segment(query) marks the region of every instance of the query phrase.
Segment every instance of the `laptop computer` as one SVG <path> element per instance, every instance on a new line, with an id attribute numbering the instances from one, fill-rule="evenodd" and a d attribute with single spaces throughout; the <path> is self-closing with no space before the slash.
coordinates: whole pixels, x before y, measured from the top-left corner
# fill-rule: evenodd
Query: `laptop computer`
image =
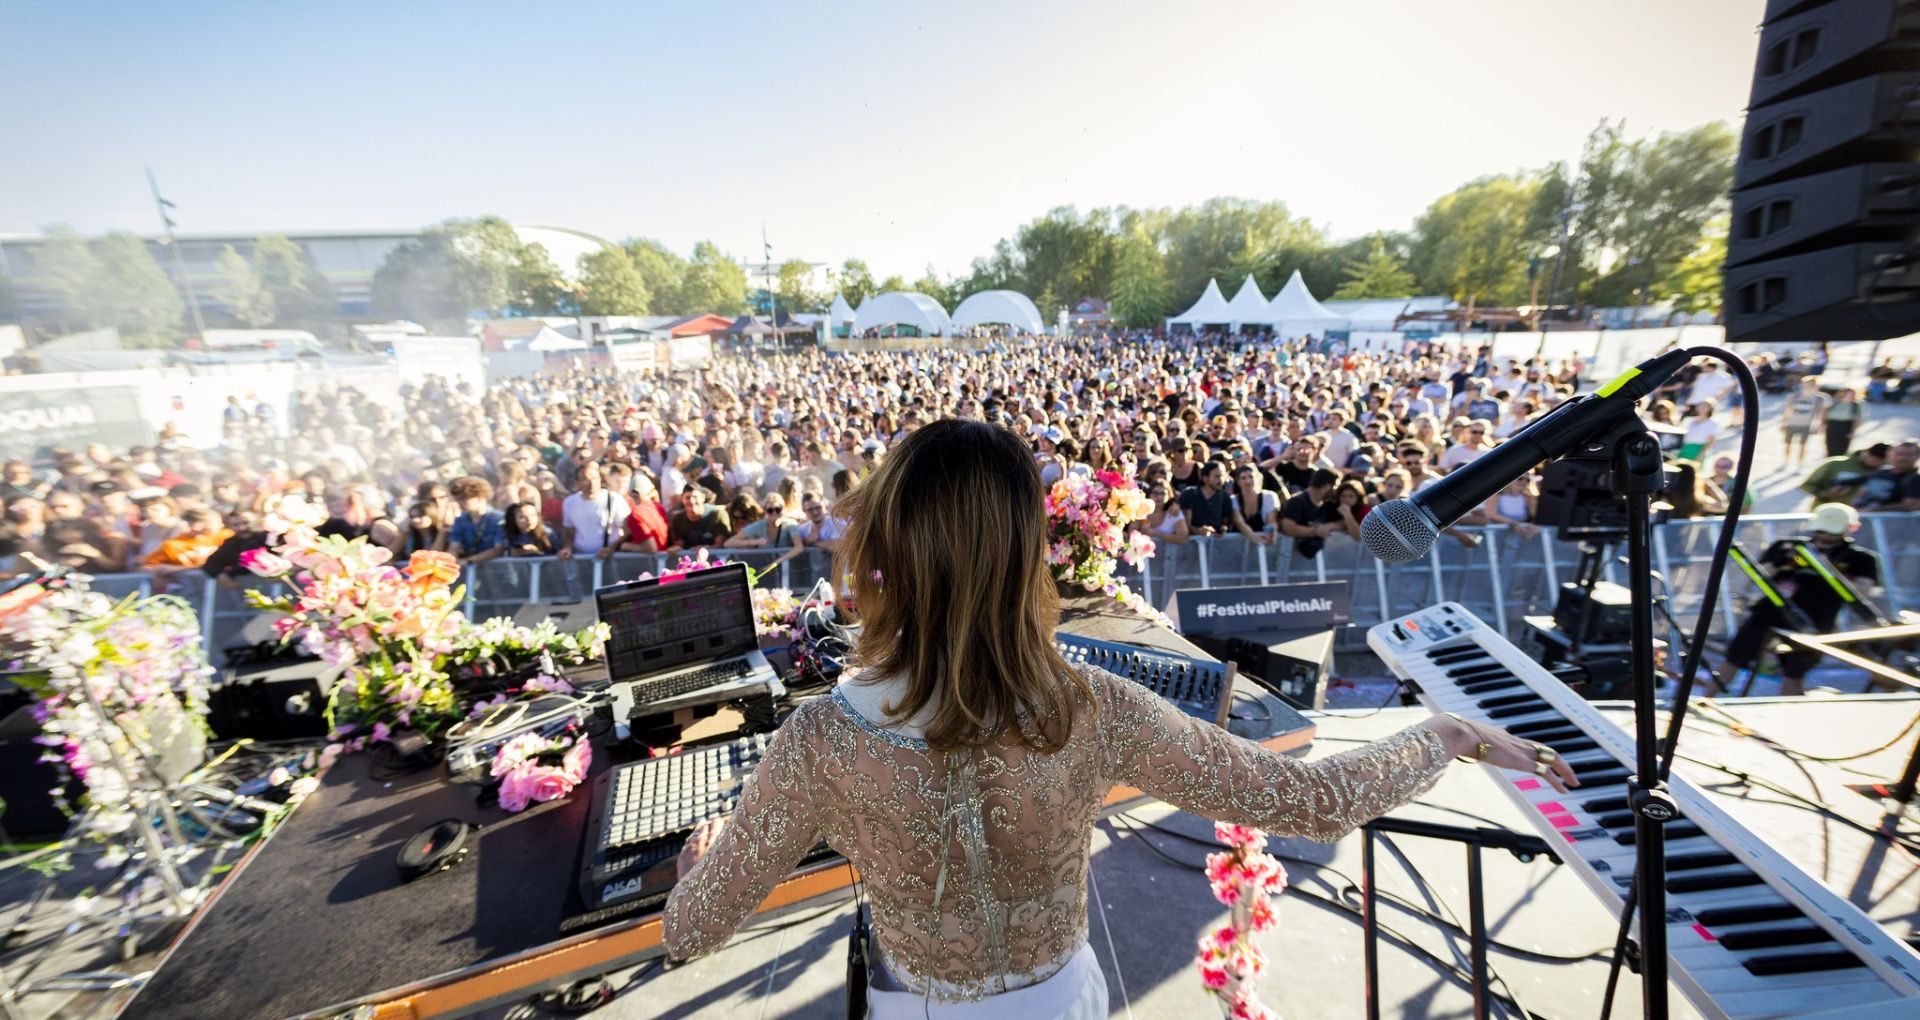
<path id="1" fill-rule="evenodd" d="M 777 697 L 786 693 L 773 668 L 759 649 L 747 568 L 737 562 L 686 574 L 626 582 L 595 590 L 595 613 L 609 629 L 605 657 L 617 735 L 626 739 L 628 720 L 636 714 L 653 714 L 738 698 L 765 690 Z"/>

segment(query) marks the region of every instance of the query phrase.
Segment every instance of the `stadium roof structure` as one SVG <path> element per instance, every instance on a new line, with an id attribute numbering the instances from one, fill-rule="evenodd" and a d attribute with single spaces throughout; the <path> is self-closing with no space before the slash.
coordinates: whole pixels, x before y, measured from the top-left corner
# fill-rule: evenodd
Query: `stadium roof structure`
<path id="1" fill-rule="evenodd" d="M 1253 277 L 1250 273 L 1244 280 L 1242 285 L 1227 305 L 1230 315 L 1229 322 L 1236 329 L 1244 325 L 1268 323 L 1268 300 L 1261 292 Z"/>
<path id="2" fill-rule="evenodd" d="M 853 335 L 860 336 L 870 329 L 892 324 L 913 326 L 924 336 L 948 336 L 953 332 L 953 324 L 947 312 L 936 300 L 922 293 L 894 291 L 871 297 L 865 301 L 857 312 L 852 327 Z"/>
<path id="3" fill-rule="evenodd" d="M 1011 326 L 1020 332 L 1035 335 L 1044 332 L 1044 322 L 1035 304 L 1023 294 L 1010 290 L 991 290 L 973 294 L 964 299 L 951 314 L 953 327 L 964 328 L 989 324 L 1002 324 Z"/>
<path id="4" fill-rule="evenodd" d="M 1210 279 L 1203 293 L 1193 306 L 1180 315 L 1169 317 L 1167 321 L 1169 325 L 1186 324 L 1197 327 L 1212 324 L 1228 324 L 1234 322 L 1228 303 L 1222 294 L 1216 280 Z"/>

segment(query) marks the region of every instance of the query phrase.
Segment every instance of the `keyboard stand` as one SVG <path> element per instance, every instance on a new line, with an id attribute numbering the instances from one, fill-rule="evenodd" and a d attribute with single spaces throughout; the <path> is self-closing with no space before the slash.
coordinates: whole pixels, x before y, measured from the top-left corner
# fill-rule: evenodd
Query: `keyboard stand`
<path id="1" fill-rule="evenodd" d="M 1380 1020 L 1379 1004 L 1378 935 L 1375 898 L 1374 861 L 1376 835 L 1392 833 L 1453 841 L 1465 844 L 1469 887 L 1469 933 L 1471 944 L 1471 986 L 1474 1020 L 1487 1020 L 1490 983 L 1487 956 L 1489 940 L 1486 928 L 1481 853 L 1483 849 L 1507 850 L 1525 864 L 1543 855 L 1560 865 L 1561 860 L 1541 837 L 1488 827 L 1473 828 L 1381 817 L 1366 824 L 1362 830 L 1362 920 L 1364 939 L 1365 1000 L 1368 1020 Z"/>

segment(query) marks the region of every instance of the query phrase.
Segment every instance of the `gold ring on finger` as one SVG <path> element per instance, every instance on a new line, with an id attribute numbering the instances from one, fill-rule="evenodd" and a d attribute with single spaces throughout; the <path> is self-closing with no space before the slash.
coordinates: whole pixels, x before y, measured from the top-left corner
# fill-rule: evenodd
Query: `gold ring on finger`
<path id="1" fill-rule="evenodd" d="M 1535 745 L 1535 758 L 1538 763 L 1550 763 L 1556 760 L 1557 754 L 1553 749 L 1545 745 Z"/>
<path id="2" fill-rule="evenodd" d="M 1533 768 L 1534 775 L 1545 777 L 1549 775 L 1550 771 L 1548 765 L 1544 762 L 1537 762 Z"/>

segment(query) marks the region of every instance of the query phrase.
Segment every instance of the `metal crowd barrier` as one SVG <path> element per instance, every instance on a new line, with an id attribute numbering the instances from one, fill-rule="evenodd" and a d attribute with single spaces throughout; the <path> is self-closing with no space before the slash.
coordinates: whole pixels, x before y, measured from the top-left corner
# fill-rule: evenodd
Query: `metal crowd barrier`
<path id="1" fill-rule="evenodd" d="M 1239 534 L 1191 538 L 1185 546 L 1162 541 L 1143 571 L 1123 568 L 1119 575 L 1156 607 L 1169 608 L 1175 590 L 1314 581 L 1348 581 L 1352 594 L 1352 626 L 1342 634 L 1342 647 L 1360 646 L 1366 627 L 1441 601 L 1459 601 L 1509 637 L 1522 633 L 1524 616 L 1550 613 L 1561 583 L 1575 578 L 1580 554 L 1579 543 L 1558 538 L 1547 528 L 1528 538 L 1507 525 L 1458 529 L 1481 540 L 1472 547 L 1442 535 L 1427 557 L 1409 564 L 1387 565 L 1368 555 L 1359 542 L 1344 535 L 1331 536 L 1313 557 L 1302 555 L 1293 540 L 1277 536 L 1271 544 L 1254 543 Z M 607 557 L 502 557 L 464 569 L 465 613 L 475 620 L 511 614 L 527 604 L 587 599 L 597 587 L 671 569 L 684 554 L 618 554 Z M 1653 535 L 1655 563 L 1675 617 L 1689 627 L 1699 607 L 1719 518 L 1667 521 Z M 1880 554 L 1883 565 L 1881 604 L 1889 613 L 1920 606 L 1920 513 L 1866 514 L 1856 540 Z M 242 589 L 258 584 L 220 585 L 194 572 L 175 576 L 170 590 L 196 605 L 207 649 L 214 662 L 257 614 L 243 603 Z M 758 571 L 757 584 L 802 592 L 830 573 L 830 557 L 815 549 L 789 557 L 784 550 L 713 549 L 709 556 L 746 563 Z M 1755 555 L 1776 538 L 1802 533 L 1810 515 L 1752 515 L 1743 518 L 1738 540 Z M 1718 613 L 1730 631 L 1752 591 L 1736 569 L 1724 580 Z M 147 574 L 96 576 L 94 586 L 111 594 L 149 593 L 155 588 Z M 1624 582 L 1623 549 L 1615 547 L 1604 565 L 1603 578 Z"/>

